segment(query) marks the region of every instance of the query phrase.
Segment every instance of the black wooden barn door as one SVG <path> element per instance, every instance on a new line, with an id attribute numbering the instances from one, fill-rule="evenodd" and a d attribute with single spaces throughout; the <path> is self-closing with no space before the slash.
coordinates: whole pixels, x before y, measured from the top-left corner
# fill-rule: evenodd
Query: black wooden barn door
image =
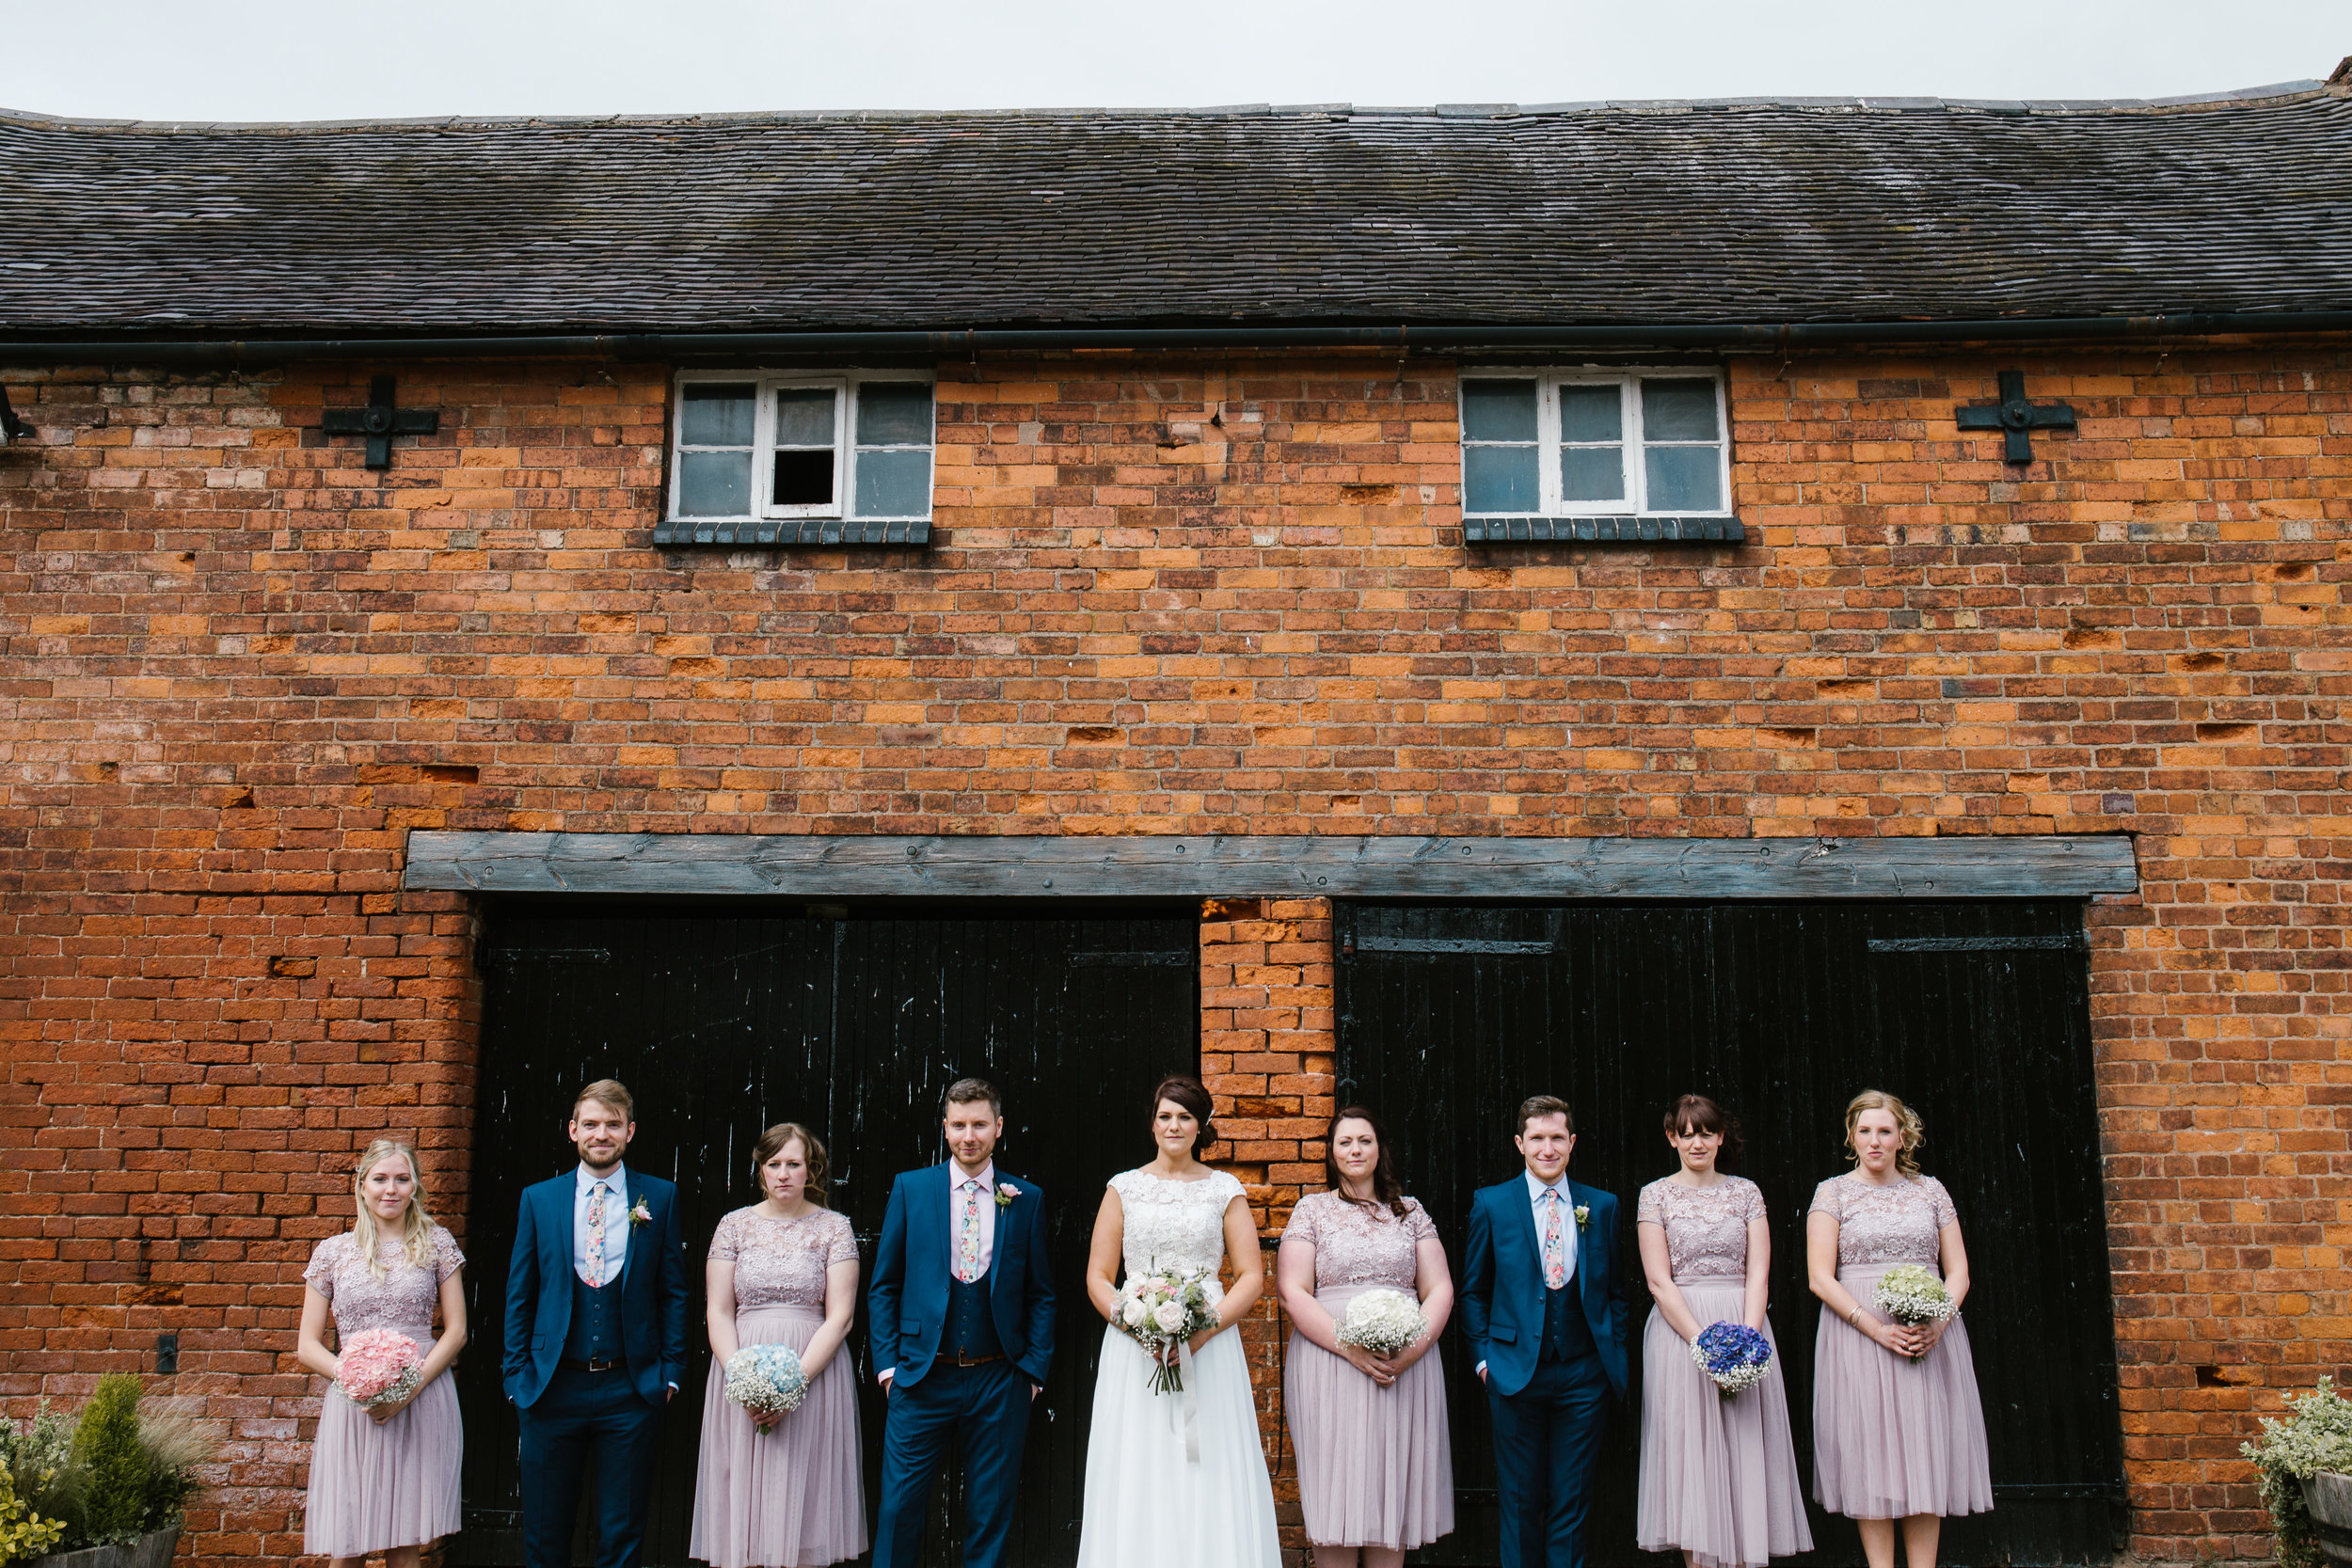
<path id="1" fill-rule="evenodd" d="M 1198 918 L 1191 912 L 906 912 L 709 914 L 707 909 L 493 907 L 482 959 L 486 985 L 469 1237 L 469 1298 L 476 1336 L 458 1370 L 467 1422 L 466 1527 L 451 1555 L 461 1565 L 521 1562 L 515 1421 L 499 1379 L 504 1283 L 519 1190 L 576 1163 L 564 1132 L 569 1097 L 583 1081 L 615 1075 L 636 1095 L 638 1133 L 628 1163 L 678 1183 L 695 1291 L 689 1338 L 698 1357 L 667 1418 L 647 1564 L 685 1564 L 707 1357 L 700 1287 L 704 1246 L 724 1212 L 755 1199 L 749 1151 L 763 1127 L 793 1119 L 819 1130 L 834 1161 L 834 1206 L 851 1216 L 869 1268 L 893 1175 L 940 1159 L 939 1097 L 957 1076 L 984 1073 L 1007 1094 L 1002 1165 L 1045 1190 L 1061 1316 L 1054 1376 L 1034 1418 L 1010 1562 L 1041 1566 L 1073 1561 L 1100 1321 L 1084 1299 L 1083 1260 L 1104 1179 L 1150 1157 L 1148 1093 L 1161 1074 L 1198 1067 Z M 871 1383 L 863 1302 L 852 1344 L 862 1387 L 869 1519 L 879 1468 L 882 1406 Z M 933 1528 L 928 1562 L 957 1562 L 950 1528 Z"/>
<path id="2" fill-rule="evenodd" d="M 1706 1092 L 1742 1118 L 1749 1147 L 1739 1170 L 1761 1185 L 1774 1228 L 1772 1304 L 1803 1477 L 1811 1485 L 1811 1369 L 1818 1307 L 1804 1286 L 1804 1219 L 1816 1183 L 1842 1170 L 1842 1106 L 1862 1086 L 1885 1087 L 1919 1106 L 1929 1132 L 1922 1164 L 1952 1190 L 1969 1247 L 1974 1285 L 1966 1311 L 1991 1441 L 1995 1512 L 1947 1525 L 1944 1560 L 1963 1563 L 2077 1563 L 2106 1559 L 2118 1544 L 2122 1466 L 2079 905 L 2013 904 L 1459 907 L 1344 906 L 1337 917 L 1340 1093 L 1381 1110 L 1398 1141 L 1407 1182 L 1458 1250 L 1473 1189 L 1514 1175 L 1511 1112 L 1529 1092 L 1563 1093 L 1576 1106 L 1580 1133 L 1571 1173 L 1621 1198 L 1637 1386 L 1606 1448 L 1591 1544 L 1596 1564 L 1633 1562 L 1641 1332 L 1649 1309 L 1632 1227 L 1638 1188 L 1676 1168 L 1660 1122 L 1677 1093 Z M 1454 1333 L 1447 1353 L 1461 1528 L 1424 1561 L 1491 1564 L 1497 1553 L 1489 1417 Z M 1855 1529 L 1813 1510 L 1814 1562 L 1860 1562 Z"/>

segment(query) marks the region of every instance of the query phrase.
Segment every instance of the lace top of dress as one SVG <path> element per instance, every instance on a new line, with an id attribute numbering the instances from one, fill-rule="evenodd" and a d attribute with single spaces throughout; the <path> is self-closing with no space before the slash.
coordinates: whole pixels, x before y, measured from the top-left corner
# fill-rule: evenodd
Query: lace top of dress
<path id="1" fill-rule="evenodd" d="M 1748 1225 L 1766 1214 L 1760 1189 L 1745 1178 L 1728 1177 L 1709 1187 L 1690 1186 L 1669 1178 L 1652 1181 L 1641 1189 L 1637 1202 L 1637 1223 L 1660 1225 L 1665 1232 L 1674 1281 L 1745 1277 Z"/>
<path id="2" fill-rule="evenodd" d="M 1884 1185 L 1871 1184 L 1850 1173 L 1820 1183 L 1809 1212 L 1830 1213 L 1839 1223 L 1838 1259 L 1841 1266 L 1915 1263 L 1934 1267 L 1940 1264 L 1940 1230 L 1956 1218 L 1956 1211 L 1944 1186 L 1933 1178 L 1900 1178 Z"/>
<path id="3" fill-rule="evenodd" d="M 707 1255 L 710 1261 L 734 1261 L 733 1288 L 738 1311 L 777 1306 L 802 1307 L 823 1311 L 828 1268 L 836 1263 L 859 1260 L 852 1225 L 842 1213 L 818 1208 L 791 1219 L 769 1215 L 754 1205 L 729 1212 L 719 1224 Z"/>
<path id="4" fill-rule="evenodd" d="M 1345 1286 L 1386 1286 L 1414 1294 L 1418 1285 L 1417 1246 L 1422 1240 L 1436 1237 L 1436 1228 L 1416 1199 L 1405 1198 L 1406 1214 L 1400 1219 L 1386 1203 L 1370 1210 L 1330 1190 L 1308 1195 L 1295 1205 L 1283 1233 L 1283 1241 L 1301 1240 L 1314 1248 L 1316 1290 Z"/>
<path id="5" fill-rule="evenodd" d="M 358 1248 L 357 1236 L 348 1230 L 322 1241 L 315 1249 L 302 1277 L 329 1302 L 339 1337 L 369 1330 L 430 1331 L 441 1282 L 462 1266 L 464 1259 L 449 1231 L 437 1225 L 429 1232 L 429 1252 L 423 1266 L 410 1265 L 403 1252 L 382 1259 L 384 1277 L 376 1278 Z"/>
<path id="6" fill-rule="evenodd" d="M 1207 1271 L 1214 1280 L 1225 1259 L 1224 1216 L 1232 1199 L 1245 1194 L 1240 1181 L 1228 1173 L 1214 1170 L 1204 1179 L 1188 1181 L 1161 1179 L 1137 1169 L 1113 1176 L 1107 1185 L 1120 1197 L 1122 1212 L 1122 1261 L 1129 1276 L 1155 1271 Z"/>

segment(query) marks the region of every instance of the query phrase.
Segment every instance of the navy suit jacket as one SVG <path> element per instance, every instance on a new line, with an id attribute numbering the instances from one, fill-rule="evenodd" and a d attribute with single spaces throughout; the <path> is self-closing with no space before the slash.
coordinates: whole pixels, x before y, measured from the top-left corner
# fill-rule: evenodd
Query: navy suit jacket
<path id="1" fill-rule="evenodd" d="M 504 1391 L 518 1407 L 530 1408 L 543 1394 L 562 1357 L 572 1305 L 575 1170 L 527 1188 L 522 1196 L 507 1285 L 502 1368 Z M 624 1210 L 643 1200 L 651 1218 L 645 1224 L 630 1224 L 620 1281 L 624 1352 L 629 1383 L 641 1397 L 658 1407 L 666 1402 L 665 1386 L 684 1383 L 688 1353 L 687 1323 L 690 1292 L 675 1184 L 625 1167 Z"/>
<path id="2" fill-rule="evenodd" d="M 898 1175 L 889 1198 L 868 1292 L 873 1365 L 877 1370 L 895 1369 L 892 1381 L 900 1392 L 921 1381 L 938 1354 L 952 1284 L 949 1218 L 952 1162 Z M 991 1312 L 1004 1354 L 1035 1385 L 1044 1384 L 1053 1351 L 1057 1306 L 1046 1250 L 1042 1196 L 1035 1184 L 998 1169 L 996 1180 L 1019 1189 L 1010 1203 L 997 1208 L 989 1277 Z"/>
<path id="3" fill-rule="evenodd" d="M 1520 1392 L 1533 1377 L 1540 1356 L 1545 1294 L 1540 1245 L 1524 1173 L 1475 1193 L 1470 1220 L 1461 1296 L 1462 1319 L 1473 1363 L 1486 1362 L 1489 1386 L 1505 1397 Z M 1577 1267 L 1572 1279 L 1606 1375 L 1615 1394 L 1622 1398 L 1629 1382 L 1628 1339 L 1630 1314 L 1621 1270 L 1617 1203 L 1613 1195 L 1569 1180 L 1570 1203 L 1588 1208 L 1587 1221 L 1577 1236 Z"/>

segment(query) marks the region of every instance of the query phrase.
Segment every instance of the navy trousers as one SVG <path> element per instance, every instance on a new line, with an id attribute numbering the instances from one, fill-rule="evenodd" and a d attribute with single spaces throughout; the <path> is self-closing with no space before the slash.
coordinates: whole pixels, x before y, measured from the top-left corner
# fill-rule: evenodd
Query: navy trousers
<path id="1" fill-rule="evenodd" d="M 518 1410 L 524 1549 L 527 1568 L 570 1568 L 572 1541 L 586 1467 L 594 1464 L 598 1503 L 596 1568 L 637 1568 L 648 1513 L 662 1411 L 642 1399 L 622 1369 L 595 1373 L 560 1368 L 535 1404 Z"/>
<path id="2" fill-rule="evenodd" d="M 1003 1557 L 1018 1488 L 1031 1403 L 1030 1384 L 1019 1369 L 1003 1359 L 970 1368 L 936 1363 L 914 1387 L 891 1391 L 886 1417 L 879 1517 L 872 1556 L 873 1568 L 915 1568 L 934 1482 L 954 1441 L 961 1440 L 964 1463 L 964 1562 L 968 1568 L 996 1568 Z"/>
<path id="3" fill-rule="evenodd" d="M 1499 1480 L 1502 1568 L 1582 1568 L 1591 1486 L 1598 1460 L 1611 1389 L 1597 1354 L 1586 1354 L 1570 1360 L 1543 1362 L 1521 1392 L 1506 1397 L 1489 1388 Z"/>

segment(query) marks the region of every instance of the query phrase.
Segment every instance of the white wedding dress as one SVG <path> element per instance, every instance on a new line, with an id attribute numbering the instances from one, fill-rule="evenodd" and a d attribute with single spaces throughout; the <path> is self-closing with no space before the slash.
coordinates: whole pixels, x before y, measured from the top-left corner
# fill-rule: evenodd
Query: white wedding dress
<path id="1" fill-rule="evenodd" d="M 1278 1529 L 1248 1363 L 1236 1330 L 1219 1333 L 1192 1360 L 1187 1397 L 1151 1390 L 1152 1358 L 1122 1331 L 1105 1326 L 1089 1436 L 1078 1568 L 1281 1568 Z M 1192 1181 L 1174 1181 L 1130 1170 L 1110 1180 L 1123 1212 L 1123 1261 L 1126 1273 L 1207 1269 L 1213 1280 L 1225 1259 L 1224 1215 L 1243 1189 L 1237 1179 L 1220 1171 Z M 1199 1458 L 1188 1458 L 1187 1418 Z"/>

